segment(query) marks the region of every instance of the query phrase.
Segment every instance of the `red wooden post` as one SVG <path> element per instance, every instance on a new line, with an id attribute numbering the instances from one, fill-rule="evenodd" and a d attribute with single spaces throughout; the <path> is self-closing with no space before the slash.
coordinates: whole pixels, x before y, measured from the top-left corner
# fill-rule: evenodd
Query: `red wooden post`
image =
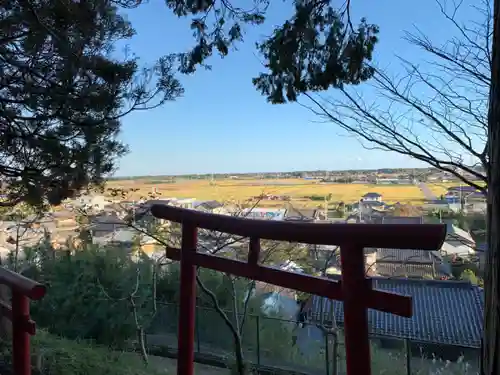
<path id="1" fill-rule="evenodd" d="M 189 222 L 182 222 L 182 229 L 181 260 L 180 271 L 180 296 L 178 325 L 178 360 L 177 375 L 194 375 L 194 353 L 195 331 L 196 297 L 196 268 L 190 255 L 196 252 L 197 242 L 197 227 Z"/>
<path id="2" fill-rule="evenodd" d="M 12 329 L 13 359 L 13 369 L 15 375 L 30 375 L 31 371 L 31 365 L 30 342 L 29 333 L 26 331 L 24 323 L 29 320 L 29 300 L 27 296 L 13 289 L 12 292 Z"/>
<path id="3" fill-rule="evenodd" d="M 342 271 L 341 280 L 342 295 L 344 310 L 344 324 L 347 374 L 354 375 L 370 375 L 371 371 L 370 348 L 368 331 L 367 310 L 367 301 L 369 298 L 369 290 L 367 281 L 365 277 L 365 265 L 363 248 L 354 246 L 342 245 L 340 250 Z"/>
<path id="4" fill-rule="evenodd" d="M 195 313 L 196 297 L 195 293 L 196 267 L 203 267 L 321 296 L 329 299 L 342 300 L 344 304 L 344 321 L 347 373 L 351 375 L 370 375 L 370 346 L 368 332 L 367 309 L 371 308 L 405 317 L 412 317 L 411 298 L 391 293 L 374 290 L 365 276 L 363 247 L 370 247 L 432 250 L 441 247 L 446 233 L 445 225 L 392 225 L 388 224 L 378 225 L 358 224 L 360 225 L 299 223 L 251 220 L 221 215 L 215 215 L 158 204 L 150 208 L 154 216 L 183 224 L 182 249 L 167 248 L 167 257 L 181 261 L 181 294 L 180 298 L 178 375 L 193 375 Z M 327 279 L 294 273 L 259 265 L 259 238 L 277 241 L 332 245 L 341 244 L 342 275 L 340 284 Z M 248 263 L 196 252 L 197 236 L 197 227 L 250 238 Z"/>
<path id="5" fill-rule="evenodd" d="M 258 262 L 259 262 L 260 248 L 260 239 L 257 237 L 252 237 L 250 238 L 249 247 L 248 264 L 251 266 L 257 266 Z"/>

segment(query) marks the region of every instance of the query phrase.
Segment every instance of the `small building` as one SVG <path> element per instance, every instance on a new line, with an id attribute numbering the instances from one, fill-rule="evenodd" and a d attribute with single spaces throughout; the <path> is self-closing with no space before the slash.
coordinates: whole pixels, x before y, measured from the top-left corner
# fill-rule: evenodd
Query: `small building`
<path id="1" fill-rule="evenodd" d="M 224 207 L 224 204 L 219 202 L 216 200 L 209 200 L 207 201 L 197 201 L 193 203 L 193 209 L 201 211 L 208 213 L 219 214 L 226 214 L 227 212 Z"/>
<path id="2" fill-rule="evenodd" d="M 97 214 L 99 215 L 89 216 L 89 222 L 88 229 L 91 233 L 92 237 L 97 238 L 105 237 L 111 234 L 120 229 L 127 227 L 126 223 L 115 214 Z"/>
<path id="3" fill-rule="evenodd" d="M 376 278 L 372 279 L 372 288 L 405 295 L 412 297 L 413 313 L 411 319 L 370 309 L 368 313 L 369 329 L 371 334 L 383 336 L 389 336 L 414 340 L 423 343 L 478 348 L 481 344 L 483 325 L 483 290 L 464 281 L 448 281 Z M 322 322 L 343 326 L 344 319 L 343 302 L 331 300 L 317 296 L 312 296 L 306 307 L 306 314 L 310 323 Z"/>
<path id="4" fill-rule="evenodd" d="M 459 194 L 465 195 L 477 192 L 479 190 L 472 186 L 465 185 L 461 186 L 463 185 L 459 186 L 456 186 L 450 187 L 449 186 L 447 194 L 449 193 L 453 193 L 457 195 L 461 195 Z"/>
<path id="5" fill-rule="evenodd" d="M 312 222 L 316 220 L 318 215 L 318 210 L 316 209 L 299 209 L 292 207 L 286 211 L 286 213 L 284 219 L 286 221 Z"/>
<path id="6" fill-rule="evenodd" d="M 177 207 L 189 209 L 193 209 L 195 204 L 198 201 L 194 198 L 187 198 L 183 199 L 178 199 L 170 201 L 169 203 Z"/>
<path id="7" fill-rule="evenodd" d="M 453 255 L 461 257 L 467 257 L 475 254 L 475 250 L 476 242 L 468 232 L 454 225 L 450 222 L 447 222 L 446 225 L 447 232 L 446 237 L 441 249 L 441 253 L 448 255 Z"/>
<path id="8" fill-rule="evenodd" d="M 430 200 L 424 203 L 423 207 L 424 209 L 429 211 L 436 210 L 446 211 L 451 210 L 449 201 L 445 199 L 436 199 L 434 200 Z"/>
<path id="9" fill-rule="evenodd" d="M 374 192 L 369 192 L 362 196 L 362 201 L 365 202 L 382 202 L 382 195 L 378 193 Z"/>
<path id="10" fill-rule="evenodd" d="M 241 215 L 239 216 L 251 219 L 276 220 L 283 220 L 285 216 L 287 209 L 267 208 L 251 208 L 242 210 Z"/>
<path id="11" fill-rule="evenodd" d="M 422 216 L 384 216 L 382 219 L 382 224 L 423 224 L 424 220 Z"/>
<path id="12" fill-rule="evenodd" d="M 438 251 L 417 250 L 397 249 L 377 249 L 376 254 L 376 262 L 372 267 L 371 274 L 384 277 L 390 277 L 414 279 L 449 279 L 452 275 L 451 269 L 448 263 L 444 263 Z"/>
<path id="13" fill-rule="evenodd" d="M 83 209 L 88 209 L 98 211 L 104 210 L 103 209 L 112 202 L 107 197 L 100 195 L 88 195 L 84 194 L 74 200 L 71 204 L 76 207 Z"/>

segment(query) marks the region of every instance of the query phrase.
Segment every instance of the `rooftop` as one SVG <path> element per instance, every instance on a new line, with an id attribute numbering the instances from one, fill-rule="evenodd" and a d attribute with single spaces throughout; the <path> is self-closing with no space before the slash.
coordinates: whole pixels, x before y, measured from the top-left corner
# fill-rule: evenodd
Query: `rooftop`
<path id="1" fill-rule="evenodd" d="M 440 264 L 415 264 L 393 263 L 376 263 L 376 267 L 373 273 L 383 277 L 399 278 L 403 278 L 424 279 L 428 278 L 435 279 L 448 278 L 452 275 Z"/>
<path id="2" fill-rule="evenodd" d="M 317 210 L 315 209 L 299 209 L 292 207 L 287 210 L 287 211 L 285 215 L 285 220 L 294 221 L 298 220 L 299 221 L 311 221 L 315 219 L 317 215 Z"/>
<path id="3" fill-rule="evenodd" d="M 364 195 L 363 194 L 363 198 L 371 198 L 382 197 L 382 195 L 378 193 L 374 192 L 369 192 Z"/>
<path id="4" fill-rule="evenodd" d="M 424 342 L 472 347 L 480 347 L 481 342 L 483 309 L 483 289 L 473 286 L 469 282 L 425 280 L 373 278 L 372 282 L 375 289 L 394 292 L 412 297 L 413 311 L 413 317 L 406 318 L 370 309 L 368 315 L 370 330 L 372 334 L 396 336 Z M 330 321 L 333 313 L 338 324 L 343 325 L 343 303 L 339 301 L 334 301 L 319 297 L 314 295 L 309 304 L 310 319 L 318 321 L 320 319 L 321 303 L 323 303 L 323 312 L 325 321 Z"/>
<path id="5" fill-rule="evenodd" d="M 423 224 L 424 221 L 422 216 L 415 217 L 395 216 L 384 216 L 382 220 L 382 224 Z"/>
<path id="6" fill-rule="evenodd" d="M 417 250 L 387 249 L 377 249 L 377 262 L 394 263 L 409 263 L 428 264 L 432 264 L 439 259 L 439 255 L 432 251 L 422 250 Z"/>

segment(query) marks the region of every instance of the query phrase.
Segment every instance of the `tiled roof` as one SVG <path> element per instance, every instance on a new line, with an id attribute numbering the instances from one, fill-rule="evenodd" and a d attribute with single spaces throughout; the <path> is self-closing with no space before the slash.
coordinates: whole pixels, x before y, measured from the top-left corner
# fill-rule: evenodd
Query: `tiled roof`
<path id="1" fill-rule="evenodd" d="M 383 224 L 422 224 L 423 222 L 423 217 L 413 217 L 393 216 L 385 216 L 382 221 Z"/>
<path id="2" fill-rule="evenodd" d="M 385 277 L 408 278 L 423 278 L 427 277 L 436 278 L 445 277 L 450 275 L 440 269 L 439 265 L 427 264 L 413 264 L 391 263 L 383 263 L 377 262 L 375 266 L 374 272 L 379 275 Z"/>
<path id="3" fill-rule="evenodd" d="M 436 260 L 433 252 L 424 250 L 417 250 L 395 249 L 377 249 L 377 262 L 392 263 L 411 263 L 432 264 Z"/>
<path id="4" fill-rule="evenodd" d="M 381 197 L 382 195 L 378 193 L 374 192 L 368 192 L 370 193 L 366 193 L 366 194 L 362 196 L 365 197 Z"/>
<path id="5" fill-rule="evenodd" d="M 406 318 L 369 309 L 368 316 L 371 334 L 394 336 L 425 342 L 472 347 L 480 347 L 482 328 L 483 306 L 483 294 L 482 289 L 474 286 L 467 282 L 400 279 L 372 278 L 374 288 L 411 296 L 413 301 L 413 317 Z M 331 320 L 332 313 L 334 312 L 337 323 L 343 324 L 343 303 L 322 298 L 314 295 L 310 302 L 309 316 L 311 320 L 319 320 L 322 301 L 325 321 Z"/>
<path id="6" fill-rule="evenodd" d="M 454 225 L 451 221 L 447 221 L 446 223 L 447 239 L 457 239 L 463 241 L 465 245 L 467 242 L 474 243 L 474 241 L 471 235 L 466 231 Z"/>
<path id="7" fill-rule="evenodd" d="M 200 207 L 202 207 L 208 210 L 213 210 L 224 206 L 223 204 L 215 200 L 211 200 L 209 201 L 204 201 L 196 205 L 196 203 L 194 206 L 195 208 Z"/>
<path id="8" fill-rule="evenodd" d="M 288 209 L 285 215 L 285 220 L 298 220 L 296 221 L 305 220 L 311 220 L 315 219 L 317 213 L 317 209 L 298 209 L 293 207 Z"/>

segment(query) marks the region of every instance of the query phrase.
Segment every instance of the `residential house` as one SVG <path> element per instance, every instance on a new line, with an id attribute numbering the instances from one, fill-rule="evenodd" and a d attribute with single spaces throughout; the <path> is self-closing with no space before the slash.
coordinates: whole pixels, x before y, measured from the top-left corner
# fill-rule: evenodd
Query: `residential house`
<path id="1" fill-rule="evenodd" d="M 378 193 L 374 192 L 369 192 L 362 196 L 362 201 L 367 203 L 368 202 L 382 202 L 382 195 Z"/>
<path id="2" fill-rule="evenodd" d="M 126 222 L 118 217 L 117 213 L 103 213 L 95 215 L 89 217 L 89 222 L 88 229 L 94 239 L 107 238 L 112 235 L 120 229 L 123 229 L 127 227 Z"/>
<path id="3" fill-rule="evenodd" d="M 441 253 L 444 255 L 453 255 L 461 257 L 467 257 L 475 254 L 475 248 L 476 244 L 475 241 L 470 234 L 466 231 L 456 226 L 451 222 L 447 222 L 446 227 L 447 231 L 445 240 L 441 249 Z"/>
<path id="4" fill-rule="evenodd" d="M 487 202 L 485 193 L 478 191 L 471 193 L 464 198 L 464 211 L 471 213 L 486 213 L 487 209 Z"/>
<path id="5" fill-rule="evenodd" d="M 415 217 L 407 216 L 384 216 L 382 219 L 382 224 L 423 224 L 424 220 L 422 216 L 413 216 Z"/>
<path id="6" fill-rule="evenodd" d="M 411 296 L 413 307 L 413 317 L 407 318 L 370 309 L 368 313 L 369 329 L 372 334 L 410 339 L 423 343 L 428 343 L 444 345 L 455 345 L 465 347 L 480 347 L 483 327 L 483 290 L 467 282 L 455 281 L 420 280 L 379 278 L 371 278 L 373 288 L 390 292 Z M 325 322 L 342 326 L 344 321 L 343 302 L 331 300 L 313 295 L 306 306 L 307 320 L 312 323 Z"/>
<path id="7" fill-rule="evenodd" d="M 287 209 L 269 208 L 259 208 L 251 208 L 242 210 L 241 215 L 243 217 L 253 219 L 276 220 L 283 220 L 285 216 Z"/>
<path id="8" fill-rule="evenodd" d="M 447 192 L 446 195 L 451 195 L 460 196 L 460 195 L 464 196 L 468 194 L 474 193 L 478 191 L 475 187 L 466 185 L 459 185 L 461 186 L 457 186 L 449 187 Z"/>
<path id="9" fill-rule="evenodd" d="M 184 198 L 182 199 L 177 199 L 169 201 L 169 204 L 173 205 L 177 207 L 189 209 L 193 209 L 195 204 L 198 201 L 194 198 Z"/>
<path id="10" fill-rule="evenodd" d="M 73 200 L 70 204 L 77 208 L 84 209 L 89 209 L 97 211 L 103 210 L 110 202 L 108 198 L 102 195 L 89 195 L 85 194 L 80 196 Z"/>
<path id="11" fill-rule="evenodd" d="M 284 219 L 285 221 L 306 222 L 313 222 L 317 219 L 318 215 L 318 210 L 316 209 L 299 209 L 294 207 L 290 207 L 286 212 Z"/>
<path id="12" fill-rule="evenodd" d="M 455 207 L 448 199 L 434 199 L 436 200 L 431 200 L 426 202 L 423 207 L 425 210 L 430 211 L 438 210 L 445 211 L 459 211 L 461 207 L 460 208 L 460 203 L 455 203 Z"/>
<path id="13" fill-rule="evenodd" d="M 439 251 L 396 249 L 376 249 L 375 261 L 370 270 L 370 274 L 387 277 L 412 278 L 421 278 L 446 279 L 452 276 L 450 268 L 448 264 L 443 262 Z M 409 217 L 397 216 L 383 216 L 381 222 L 383 224 L 423 224 L 424 220 L 422 216 Z"/>
<path id="14" fill-rule="evenodd" d="M 219 202 L 216 200 L 210 200 L 206 201 L 196 201 L 193 205 L 194 209 L 208 213 L 219 214 L 227 214 L 228 212 L 225 208 L 223 203 Z"/>
<path id="15" fill-rule="evenodd" d="M 359 202 L 351 206 L 353 212 L 347 217 L 346 222 L 349 223 L 380 223 L 384 215 L 385 204 L 381 202 Z"/>
<path id="16" fill-rule="evenodd" d="M 387 249 L 377 249 L 375 258 L 375 262 L 371 270 L 370 274 L 386 277 L 406 278 L 427 279 L 447 279 L 452 276 L 451 269 L 448 263 L 443 262 L 441 257 L 438 251 L 417 250 L 397 249 Z"/>

